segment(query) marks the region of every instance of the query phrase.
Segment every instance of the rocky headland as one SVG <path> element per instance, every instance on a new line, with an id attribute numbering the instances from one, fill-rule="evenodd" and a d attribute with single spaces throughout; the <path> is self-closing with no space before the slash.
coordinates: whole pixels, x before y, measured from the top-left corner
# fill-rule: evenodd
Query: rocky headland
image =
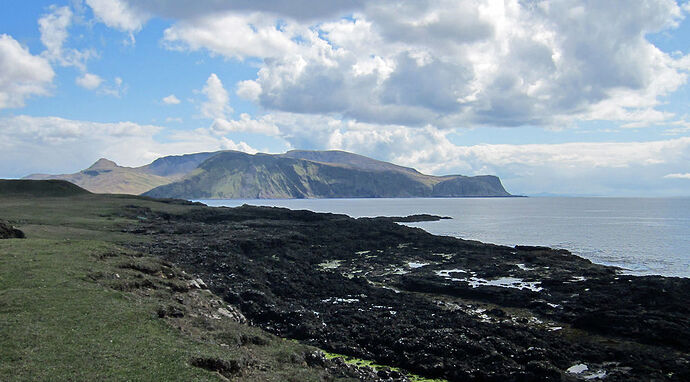
<path id="1" fill-rule="evenodd" d="M 394 223 L 397 218 L 351 218 L 346 216 L 266 207 L 213 208 L 192 206 L 182 214 L 157 213 L 146 208 L 131 206 L 122 213 L 140 222 L 124 231 L 148 238 L 131 245 L 135 250 L 155 255 L 201 277 L 211 290 L 239 309 L 249 322 L 270 332 L 333 352 L 401 368 L 427 377 L 461 381 L 569 381 L 602 379 L 608 381 L 690 381 L 690 279 L 654 276 L 638 277 L 622 274 L 618 269 L 591 263 L 564 250 L 525 246 L 507 247 L 432 235 L 422 230 Z M 308 361 L 317 364 L 327 361 L 317 355 Z"/>

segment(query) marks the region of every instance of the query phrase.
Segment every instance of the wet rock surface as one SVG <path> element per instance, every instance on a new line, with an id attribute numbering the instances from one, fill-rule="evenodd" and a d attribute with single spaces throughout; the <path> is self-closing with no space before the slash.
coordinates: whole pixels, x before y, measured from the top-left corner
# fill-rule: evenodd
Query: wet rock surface
<path id="1" fill-rule="evenodd" d="M 346 216 L 276 208 L 243 206 L 238 208 L 193 207 L 188 214 L 173 216 L 138 209 L 124 213 L 147 217 L 127 231 L 151 237 L 150 243 L 135 244 L 137 249 L 157 255 L 201 277 L 206 286 L 238 309 L 250 322 L 280 336 L 292 338 L 334 352 L 398 367 L 421 375 L 459 381 L 567 381 L 604 379 L 608 381 L 690 381 L 690 279 L 654 276 L 638 277 L 624 275 L 614 268 L 597 265 L 563 250 L 520 246 L 513 248 L 432 235 L 385 219 L 353 219 Z"/>

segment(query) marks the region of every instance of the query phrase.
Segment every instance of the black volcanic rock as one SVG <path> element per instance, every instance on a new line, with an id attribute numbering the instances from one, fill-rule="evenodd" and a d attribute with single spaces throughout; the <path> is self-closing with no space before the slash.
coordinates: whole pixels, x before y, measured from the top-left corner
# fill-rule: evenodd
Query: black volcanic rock
<path id="1" fill-rule="evenodd" d="M 432 221 L 447 220 L 452 219 L 452 217 L 446 216 L 441 216 L 426 214 L 413 214 L 415 215 L 401 216 L 390 216 L 392 217 L 382 216 L 373 218 L 373 219 L 382 220 L 393 222 L 398 222 L 402 223 L 404 222 L 408 223 L 415 222 L 427 222 Z"/>
<path id="2" fill-rule="evenodd" d="M 20 230 L 15 228 L 6 222 L 0 221 L 0 239 L 23 238 L 25 238 L 25 234 Z"/>
<path id="3" fill-rule="evenodd" d="M 384 219 L 370 218 L 353 219 L 346 216 L 273 208 L 244 206 L 235 209 L 198 207 L 183 215 L 158 215 L 152 213 L 129 231 L 147 235 L 148 239 L 132 246 L 139 250 L 163 257 L 202 277 L 211 290 L 241 308 L 243 314 L 253 323 L 273 333 L 318 346 L 326 350 L 396 366 L 429 377 L 445 378 L 452 381 L 574 381 L 605 376 L 607 381 L 687 381 L 690 376 L 690 279 L 657 276 L 637 277 L 619 274 L 616 268 L 597 265 L 566 251 L 539 247 L 506 247 L 434 235 Z M 588 371 L 577 372 L 584 364 Z"/>

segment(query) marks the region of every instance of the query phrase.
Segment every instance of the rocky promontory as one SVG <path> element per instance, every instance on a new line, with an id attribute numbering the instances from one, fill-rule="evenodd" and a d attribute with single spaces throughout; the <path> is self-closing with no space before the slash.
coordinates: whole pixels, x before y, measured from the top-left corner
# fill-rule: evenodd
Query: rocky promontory
<path id="1" fill-rule="evenodd" d="M 379 218 L 354 219 L 347 216 L 265 207 L 211 208 L 193 205 L 183 214 L 159 213 L 133 206 L 123 213 L 140 221 L 125 231 L 147 237 L 143 241 L 129 244 L 137 250 L 153 254 L 200 276 L 210 289 L 236 307 L 253 324 L 275 334 L 341 354 L 371 360 L 429 377 L 460 381 L 569 381 L 586 380 L 627 381 L 690 381 L 690 279 L 655 276 L 637 277 L 623 274 L 616 268 L 598 265 L 565 251 L 539 247 L 507 247 L 435 235 Z"/>

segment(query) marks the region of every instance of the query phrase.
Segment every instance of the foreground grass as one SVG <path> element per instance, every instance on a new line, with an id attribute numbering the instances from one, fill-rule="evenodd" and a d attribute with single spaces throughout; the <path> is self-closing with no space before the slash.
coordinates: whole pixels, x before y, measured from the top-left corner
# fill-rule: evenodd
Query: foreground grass
<path id="1" fill-rule="evenodd" d="M 155 307 L 129 298 L 125 293 L 108 290 L 86 279 L 89 272 L 106 269 L 94 260 L 94 256 L 114 249 L 110 244 L 96 241 L 62 241 L 35 239 L 22 240 L 0 241 L 0 360 L 0 380 L 218 380 L 217 376 L 208 371 L 190 366 L 186 361 L 195 353 L 209 352 L 213 350 L 175 334 L 173 329 L 154 316 Z"/>
<path id="2" fill-rule="evenodd" d="M 324 370 L 312 369 L 304 364 L 304 353 L 314 349 L 269 335 L 258 329 L 195 311 L 219 300 L 208 291 L 178 291 L 162 273 L 152 275 L 130 269 L 132 263 L 145 263 L 147 267 L 162 268 L 160 259 L 143 258 L 122 249 L 118 244 L 140 238 L 121 232 L 121 228 L 135 221 L 122 215 L 122 209 L 132 205 L 168 212 L 179 212 L 189 207 L 159 203 L 131 197 L 87 195 L 57 198 L 0 197 L 0 218 L 8 220 L 27 234 L 27 239 L 0 239 L 0 381 L 170 381 L 174 380 L 197 381 L 240 380 L 245 381 L 301 381 L 320 380 Z M 185 313 L 184 317 L 160 319 L 158 311 L 184 298 L 186 306 L 178 304 Z M 232 370 L 191 366 L 200 359 L 238 367 Z"/>

